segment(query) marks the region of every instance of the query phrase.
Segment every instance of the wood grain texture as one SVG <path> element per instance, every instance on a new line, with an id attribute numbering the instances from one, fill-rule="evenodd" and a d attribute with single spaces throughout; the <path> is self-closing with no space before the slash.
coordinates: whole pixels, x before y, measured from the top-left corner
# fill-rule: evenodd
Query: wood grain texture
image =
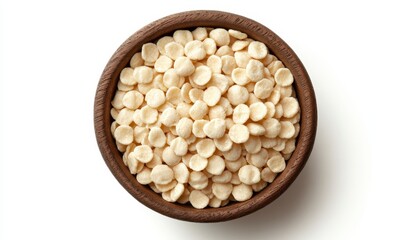
<path id="1" fill-rule="evenodd" d="M 317 111 L 315 95 L 310 79 L 303 65 L 295 53 L 284 41 L 268 28 L 250 19 L 234 14 L 216 11 L 210 11 L 201 10 L 180 13 L 168 16 L 152 23 L 142 28 L 125 41 L 115 52 L 104 69 L 97 88 L 94 109 L 94 122 L 96 137 L 101 153 L 107 165 L 120 184 L 134 197 L 144 205 L 160 213 L 173 218 L 195 222 L 214 222 L 230 220 L 249 214 L 265 206 L 280 196 L 290 185 L 295 179 L 303 168 L 312 150 L 317 128 Z M 288 162 L 286 168 L 271 184 L 248 201 L 237 203 L 233 203 L 227 206 L 219 208 L 210 208 L 199 210 L 190 206 L 166 202 L 157 194 L 147 187 L 139 184 L 123 163 L 121 153 L 118 151 L 110 131 L 111 118 L 110 111 L 111 107 L 110 103 L 115 93 L 120 72 L 123 68 L 127 66 L 133 54 L 139 51 L 144 43 L 153 41 L 178 29 L 193 29 L 201 26 L 231 28 L 245 32 L 252 38 L 265 43 L 273 54 L 277 56 L 293 73 L 295 80 L 294 84 L 301 109 L 301 130 L 297 140 L 297 147 Z"/>

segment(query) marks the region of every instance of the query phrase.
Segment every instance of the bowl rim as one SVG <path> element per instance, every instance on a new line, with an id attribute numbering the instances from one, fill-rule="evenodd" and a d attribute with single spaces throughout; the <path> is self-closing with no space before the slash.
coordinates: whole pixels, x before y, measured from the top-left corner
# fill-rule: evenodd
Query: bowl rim
<path id="1" fill-rule="evenodd" d="M 103 71 L 97 87 L 94 105 L 94 125 L 97 143 L 103 158 L 109 169 L 121 185 L 135 198 L 141 203 L 159 213 L 176 219 L 194 222 L 215 222 L 231 220 L 251 213 L 265 206 L 277 198 L 291 185 L 303 168 L 308 159 L 313 147 L 317 128 L 317 105 L 313 87 L 310 78 L 301 61 L 290 47 L 275 33 L 263 25 L 251 19 L 235 14 L 227 12 L 206 10 L 196 10 L 173 14 L 155 21 L 143 27 L 128 38 L 116 51 L 110 59 Z M 294 84 L 301 110 L 301 129 L 297 139 L 296 149 L 287 163 L 286 169 L 271 183 L 264 189 L 256 194 L 250 199 L 244 202 L 233 203 L 224 207 L 217 208 L 195 209 L 191 207 L 167 202 L 146 186 L 139 184 L 122 161 L 121 153 L 118 151 L 110 131 L 111 119 L 110 111 L 111 107 L 111 101 L 114 95 L 119 75 L 122 69 L 127 66 L 134 53 L 139 51 L 144 43 L 151 42 L 178 29 L 189 29 L 197 27 L 219 27 L 238 30 L 247 33 L 249 37 L 265 43 L 269 49 L 286 67 L 290 69 L 295 79 Z"/>

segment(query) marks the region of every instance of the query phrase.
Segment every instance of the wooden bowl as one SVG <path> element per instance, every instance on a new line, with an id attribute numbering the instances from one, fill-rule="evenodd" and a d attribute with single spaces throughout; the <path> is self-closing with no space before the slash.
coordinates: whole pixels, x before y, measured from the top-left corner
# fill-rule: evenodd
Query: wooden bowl
<path id="1" fill-rule="evenodd" d="M 282 194 L 296 178 L 304 166 L 311 152 L 314 142 L 317 125 L 317 112 L 315 96 L 311 81 L 302 63 L 290 47 L 279 37 L 268 28 L 248 18 L 230 13 L 215 11 L 189 11 L 168 16 L 149 24 L 135 33 L 122 44 L 110 59 L 103 72 L 97 88 L 94 109 L 94 119 L 96 138 L 103 157 L 110 170 L 123 187 L 140 202 L 150 208 L 160 213 L 173 218 L 195 222 L 214 222 L 230 220 L 249 214 L 267 205 Z M 297 140 L 297 147 L 288 162 L 285 170 L 270 184 L 264 189 L 245 202 L 236 202 L 220 208 L 209 208 L 198 210 L 189 205 L 184 205 L 166 202 L 159 194 L 152 191 L 149 187 L 139 184 L 136 179 L 129 171 L 122 161 L 122 154 L 118 151 L 110 131 L 110 127 L 112 119 L 110 113 L 111 105 L 110 103 L 115 93 L 121 70 L 128 65 L 133 54 L 139 51 L 144 43 L 153 41 L 165 35 L 171 35 L 174 30 L 181 29 L 192 29 L 203 26 L 208 27 L 221 27 L 227 29 L 235 29 L 247 33 L 250 37 L 266 44 L 271 52 L 281 60 L 286 67 L 290 69 L 295 79 L 294 85 L 301 109 L 301 130 Z"/>

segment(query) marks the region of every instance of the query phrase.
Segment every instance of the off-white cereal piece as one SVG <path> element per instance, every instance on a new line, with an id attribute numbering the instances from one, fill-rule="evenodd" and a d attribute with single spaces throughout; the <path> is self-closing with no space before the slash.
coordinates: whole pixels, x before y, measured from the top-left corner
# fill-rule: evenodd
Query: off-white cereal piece
<path id="1" fill-rule="evenodd" d="M 183 193 L 180 197 L 181 198 L 177 199 L 177 202 L 181 204 L 185 204 L 189 202 L 190 191 L 186 188 L 185 189 Z"/>
<path id="2" fill-rule="evenodd" d="M 240 104 L 236 106 L 233 112 L 233 118 L 234 123 L 239 124 L 244 124 L 249 118 L 250 114 L 250 110 L 248 106 L 244 104 Z"/>
<path id="3" fill-rule="evenodd" d="M 142 110 L 138 109 L 134 111 L 133 118 L 134 123 L 138 126 L 144 126 L 144 124 L 141 119 L 140 116 L 140 111 Z"/>
<path id="4" fill-rule="evenodd" d="M 241 182 L 240 180 L 237 172 L 233 172 L 232 174 L 232 178 L 230 182 L 231 183 L 234 185 L 238 185 L 242 183 Z"/>
<path id="5" fill-rule="evenodd" d="M 237 40 L 232 44 L 232 47 L 231 47 L 234 52 L 239 51 L 243 49 L 248 46 L 250 42 L 249 41 Z"/>
<path id="6" fill-rule="evenodd" d="M 252 188 L 254 192 L 258 192 L 264 189 L 268 184 L 268 183 L 262 180 L 261 181 L 255 184 L 251 185 Z"/>
<path id="7" fill-rule="evenodd" d="M 238 171 L 243 166 L 247 164 L 247 163 L 244 157 L 241 157 L 235 161 L 225 161 L 225 163 L 226 169 L 234 173 Z"/>
<path id="8" fill-rule="evenodd" d="M 173 34 L 174 41 L 181 44 L 183 46 L 187 45 L 185 44 L 193 40 L 193 36 L 191 32 L 188 30 L 176 30 Z"/>
<path id="9" fill-rule="evenodd" d="M 284 68 L 284 66 L 282 62 L 277 60 L 278 61 L 274 61 L 270 63 L 267 67 L 272 75 L 275 76 L 275 74 L 280 68 Z"/>
<path id="10" fill-rule="evenodd" d="M 214 142 L 217 149 L 223 152 L 229 151 L 232 147 L 233 143 L 228 134 L 224 134 L 221 138 L 214 139 Z"/>
<path id="11" fill-rule="evenodd" d="M 190 168 L 189 166 L 190 158 L 194 155 L 189 153 L 187 154 L 186 155 L 182 157 L 182 161 L 186 166 L 186 167 Z M 189 152 L 190 150 L 190 145 L 189 147 Z"/>
<path id="12" fill-rule="evenodd" d="M 274 147 L 275 145 L 276 147 L 277 142 L 277 138 L 275 138 L 277 137 L 269 138 L 262 136 L 261 139 L 261 143 L 263 148 L 269 149 Z"/>
<path id="13" fill-rule="evenodd" d="M 216 51 L 216 43 L 213 39 L 209 38 L 205 38 L 207 39 L 203 40 L 203 45 L 205 50 L 208 55 L 213 55 Z"/>
<path id="14" fill-rule="evenodd" d="M 212 176 L 212 181 L 215 183 L 227 183 L 231 181 L 232 177 L 232 173 L 230 171 L 226 170 L 224 170 L 221 175 L 216 175 Z"/>
<path id="15" fill-rule="evenodd" d="M 267 107 L 267 113 L 265 117 L 265 119 L 268 119 L 274 117 L 276 109 L 275 111 L 275 105 L 271 102 L 265 102 L 265 106 Z"/>
<path id="16" fill-rule="evenodd" d="M 162 80 L 164 86 L 168 88 L 173 87 L 179 87 L 180 77 L 175 70 L 176 69 L 168 69 L 164 74 Z"/>
<path id="17" fill-rule="evenodd" d="M 192 62 L 188 57 L 179 56 L 175 62 L 174 63 L 174 69 L 176 74 L 181 77 L 185 77 L 189 76 L 194 73 L 195 69 L 195 67 Z"/>
<path id="18" fill-rule="evenodd" d="M 233 188 L 231 183 L 213 183 L 212 186 L 212 191 L 216 198 L 220 199 L 221 200 L 227 200 L 232 192 L 232 190 Z"/>
<path id="19" fill-rule="evenodd" d="M 145 138 L 148 136 L 149 131 L 146 127 L 142 127 L 136 126 L 134 129 L 134 139 L 137 143 L 141 143 L 144 139 Z"/>
<path id="20" fill-rule="evenodd" d="M 214 208 L 219 208 L 221 205 L 221 200 L 215 197 L 212 197 L 209 201 L 209 207 Z"/>
<path id="21" fill-rule="evenodd" d="M 276 151 L 282 151 L 285 147 L 285 140 L 280 138 L 276 138 L 276 145 L 272 148 Z"/>
<path id="22" fill-rule="evenodd" d="M 277 175 L 277 173 L 272 172 L 270 168 L 268 167 L 266 167 L 262 169 L 261 174 L 261 179 L 266 182 L 270 183 L 274 181 L 274 180 Z"/>
<path id="23" fill-rule="evenodd" d="M 228 116 L 232 114 L 233 113 L 233 109 L 228 99 L 223 97 L 222 96 L 218 104 L 219 105 L 223 107 L 225 111 L 226 116 Z"/>
<path id="24" fill-rule="evenodd" d="M 189 83 L 185 83 L 181 88 L 180 92 L 181 96 L 181 99 L 185 102 L 187 103 L 191 103 L 191 100 L 189 96 L 189 93 L 192 88 L 191 84 Z"/>
<path id="25" fill-rule="evenodd" d="M 286 165 L 285 162 L 284 158 L 280 155 L 279 156 L 275 156 L 270 158 L 267 162 L 267 165 L 271 171 L 275 173 L 279 173 L 283 171 L 284 170 Z"/>
<path id="26" fill-rule="evenodd" d="M 211 107 L 216 105 L 219 101 L 221 97 L 221 93 L 220 89 L 214 86 L 210 86 L 212 87 L 208 87 L 204 92 L 203 96 L 203 100 L 207 105 Z"/>
<path id="27" fill-rule="evenodd" d="M 142 46 L 142 52 L 141 52 L 143 60 L 147 62 L 151 62 L 151 63 L 156 61 L 159 56 L 159 52 L 157 47 L 156 44 L 152 43 L 147 43 Z"/>
<path id="28" fill-rule="evenodd" d="M 161 38 L 157 41 L 157 43 L 156 44 L 158 49 L 161 54 L 166 54 L 165 48 L 166 44 L 171 43 L 169 42 L 174 42 L 174 41 L 173 37 L 169 36 L 165 36 Z"/>
<path id="29" fill-rule="evenodd" d="M 119 125 L 119 124 L 114 121 L 114 122 L 111 123 L 111 127 L 109 128 L 111 128 L 111 132 L 114 137 L 116 136 L 114 136 L 115 130 Z"/>
<path id="30" fill-rule="evenodd" d="M 135 85 L 128 85 L 124 84 L 120 81 L 118 81 L 117 86 L 118 90 L 125 91 L 126 91 L 126 92 L 134 89 L 135 87 Z"/>
<path id="31" fill-rule="evenodd" d="M 150 182 L 152 183 L 148 184 L 151 189 L 156 193 L 161 193 L 161 191 L 159 191 L 155 185 L 155 183 L 154 182 Z M 163 196 L 162 194 L 163 199 L 167 199 L 163 197 Z"/>
<path id="32" fill-rule="evenodd" d="M 225 118 L 226 128 L 228 130 L 235 124 L 231 118 Z"/>
<path id="33" fill-rule="evenodd" d="M 154 109 L 149 106 L 144 106 L 140 111 L 139 115 L 142 122 L 146 124 L 151 124 L 156 122 L 158 117 L 158 113 L 156 109 Z"/>
<path id="34" fill-rule="evenodd" d="M 282 117 L 284 112 L 283 113 L 283 108 L 281 104 L 282 103 L 278 103 L 275 107 L 275 112 L 274 117 L 278 119 Z"/>
<path id="35" fill-rule="evenodd" d="M 235 161 L 239 159 L 241 155 L 242 151 L 242 148 L 240 144 L 233 144 L 232 148 L 229 151 L 223 152 L 223 156 L 226 160 L 231 161 Z"/>
<path id="36" fill-rule="evenodd" d="M 192 31 L 193 39 L 197 40 L 202 41 L 207 38 L 208 34 L 206 28 L 204 27 L 200 27 L 196 28 L 196 29 Z"/>
<path id="37" fill-rule="evenodd" d="M 203 126 L 203 130 L 206 135 L 210 138 L 215 139 L 223 137 L 225 133 L 226 129 L 226 127 L 225 120 L 216 118 L 210 121 Z"/>
<path id="38" fill-rule="evenodd" d="M 262 79 L 263 79 L 264 75 L 264 67 L 262 63 L 262 62 L 259 61 L 254 59 L 251 59 L 246 66 L 246 73 L 247 77 L 253 81 L 253 82 L 257 82 Z"/>
<path id="39" fill-rule="evenodd" d="M 180 116 L 177 112 L 176 109 L 170 107 L 170 108 L 165 109 L 160 116 L 161 123 L 168 127 L 171 127 L 176 125 L 180 118 Z"/>
<path id="40" fill-rule="evenodd" d="M 233 196 L 235 200 L 240 202 L 245 201 L 251 198 L 253 194 L 253 192 L 252 187 L 249 186 L 242 183 L 242 184 L 234 186 L 232 192 L 232 196 Z"/>
<path id="41" fill-rule="evenodd" d="M 165 52 L 166 56 L 167 56 L 172 59 L 175 60 L 184 55 L 184 47 L 180 44 L 176 42 L 170 42 L 165 45 Z"/>
<path id="42" fill-rule="evenodd" d="M 231 140 L 235 143 L 243 143 L 247 141 L 249 137 L 249 132 L 248 128 L 244 125 L 240 124 L 236 124 L 232 126 L 229 131 L 229 136 Z"/>
<path id="43" fill-rule="evenodd" d="M 247 38 L 247 34 L 239 31 L 237 30 L 229 29 L 228 31 L 230 36 L 231 36 L 237 39 L 241 40 Z"/>
<path id="44" fill-rule="evenodd" d="M 257 103 L 254 103 L 249 106 L 250 110 L 250 119 L 255 122 L 262 120 L 265 116 L 267 112 L 267 109 L 264 103 L 260 102 L 255 102 Z"/>
<path id="45" fill-rule="evenodd" d="M 141 146 L 136 146 L 134 149 L 134 154 L 136 159 L 141 162 L 143 163 L 147 163 L 151 161 L 153 157 L 153 152 L 151 148 L 149 146 L 145 145 L 139 145 Z"/>
<path id="46" fill-rule="evenodd" d="M 244 143 L 245 150 L 249 153 L 252 154 L 258 153 L 261 149 L 261 141 L 259 137 L 257 136 L 250 136 L 247 142 Z"/>
<path id="47" fill-rule="evenodd" d="M 212 76 L 212 72 L 210 68 L 206 66 L 198 66 L 200 67 L 196 67 L 196 68 L 192 75 L 190 75 L 189 79 L 199 86 L 202 86 L 208 83 Z"/>
<path id="48" fill-rule="evenodd" d="M 206 171 L 211 174 L 214 175 L 218 175 L 222 174 L 225 168 L 225 162 L 223 158 L 219 156 L 215 155 L 214 155 L 208 159 L 208 164 L 206 167 Z"/>
<path id="49" fill-rule="evenodd" d="M 184 138 L 180 137 L 174 138 L 170 145 L 171 149 L 174 151 L 175 155 L 180 156 L 185 156 L 188 151 L 188 145 Z"/>
<path id="50" fill-rule="evenodd" d="M 192 60 L 201 60 L 205 58 L 206 54 L 206 52 L 201 41 L 197 40 L 192 40 L 194 41 L 187 42 L 184 49 L 185 55 L 191 59 Z"/>
<path id="51" fill-rule="evenodd" d="M 294 124 L 295 130 L 295 132 L 293 138 L 297 138 L 298 134 L 299 136 L 300 130 L 300 125 L 301 124 L 298 123 Z"/>
<path id="52" fill-rule="evenodd" d="M 177 106 L 177 104 L 181 102 L 181 92 L 180 88 L 173 86 L 168 89 L 166 93 L 166 101 L 176 106 Z"/>
<path id="53" fill-rule="evenodd" d="M 151 180 L 156 184 L 167 184 L 171 182 L 174 178 L 174 173 L 172 169 L 168 166 L 163 164 L 164 165 L 158 165 L 153 168 L 150 175 Z"/>
<path id="54" fill-rule="evenodd" d="M 266 149 L 262 148 L 258 153 L 252 154 L 247 154 L 246 161 L 247 159 L 247 162 L 256 167 L 260 168 L 264 167 L 267 162 L 269 155 L 268 157 L 268 152 Z"/>
<path id="55" fill-rule="evenodd" d="M 144 165 L 149 168 L 153 168 L 158 165 L 162 164 L 162 161 L 161 156 L 156 154 L 154 150 L 153 155 L 153 159 L 149 162 Z M 155 148 L 155 150 L 158 149 L 162 149 L 160 148 Z"/>
<path id="56" fill-rule="evenodd" d="M 208 177 L 202 172 L 198 171 L 194 171 L 190 173 L 189 180 L 189 185 L 195 189 L 200 190 L 201 190 L 207 187 L 209 182 L 208 179 Z"/>
<path id="57" fill-rule="evenodd" d="M 150 84 L 138 84 L 138 90 L 143 94 L 147 94 L 151 89 L 156 88 L 157 88 L 163 91 L 164 93 L 167 89 L 167 88 L 163 83 L 163 79 L 164 75 L 162 74 L 156 74 L 156 75 L 154 78 L 152 83 Z M 144 89 L 143 90 L 142 86 L 145 85 Z"/>
<path id="58" fill-rule="evenodd" d="M 212 139 L 203 139 L 196 144 L 196 150 L 197 152 L 201 157 L 208 158 L 212 156 L 216 149 L 216 147 Z"/>
<path id="59" fill-rule="evenodd" d="M 218 105 L 217 105 L 210 108 L 208 113 L 209 119 L 216 119 L 214 118 L 223 119 L 223 121 L 226 117 L 226 115 L 225 111 L 222 106 Z"/>
<path id="60" fill-rule="evenodd" d="M 176 127 L 176 131 L 178 135 L 179 136 L 183 138 L 189 138 L 192 132 L 193 121 L 190 119 L 186 117 L 185 117 L 181 119 L 180 119 L 177 124 Z"/>
<path id="61" fill-rule="evenodd" d="M 291 97 L 293 92 L 293 89 L 291 85 L 286 87 L 282 87 L 277 85 L 276 88 L 280 91 L 281 99 L 282 99 L 286 97 Z"/>
<path id="62" fill-rule="evenodd" d="M 296 131 L 294 126 L 291 122 L 287 121 L 280 121 L 281 129 L 278 136 L 281 138 L 286 139 L 292 138 L 294 135 Z"/>
<path id="63" fill-rule="evenodd" d="M 257 41 L 253 41 L 249 44 L 248 48 L 248 52 L 251 57 L 257 59 L 262 59 L 266 57 L 268 53 L 268 50 L 265 44 L 261 42 Z"/>
<path id="64" fill-rule="evenodd" d="M 134 70 L 131 68 L 125 68 L 121 71 L 120 76 L 120 80 L 123 84 L 130 85 L 135 85 L 137 82 L 135 77 L 134 76 Z"/>
<path id="65" fill-rule="evenodd" d="M 287 161 L 291 158 L 292 154 L 292 152 L 287 154 L 282 154 L 283 157 L 285 161 Z"/>
<path id="66" fill-rule="evenodd" d="M 226 29 L 219 28 L 215 28 L 217 29 L 213 29 L 209 34 L 209 37 L 213 39 L 217 45 L 218 46 L 222 46 L 229 45 L 230 41 L 230 37 L 228 31 L 224 30 Z"/>
<path id="67" fill-rule="evenodd" d="M 144 64 L 144 60 L 142 59 L 141 52 L 137 52 L 139 53 L 135 53 L 132 58 L 131 57 L 130 64 L 131 68 L 136 68 L 134 67 L 142 66 Z"/>
<path id="68" fill-rule="evenodd" d="M 146 61 L 145 60 L 144 65 L 150 67 L 154 67 L 154 63 L 156 62 L 150 62 Z"/>
<path id="69" fill-rule="evenodd" d="M 116 109 L 122 109 L 124 106 L 122 100 L 124 96 L 127 93 L 123 91 L 116 91 L 115 95 L 112 101 L 111 100 L 111 105 Z"/>
<path id="70" fill-rule="evenodd" d="M 184 192 L 185 188 L 183 184 L 179 183 L 170 191 L 170 200 L 171 198 L 172 202 L 176 202 Z"/>
<path id="71" fill-rule="evenodd" d="M 177 156 L 171 147 L 165 147 L 162 153 L 162 159 L 166 164 L 170 166 L 174 166 L 178 164 L 180 162 L 181 158 L 180 156 Z"/>
<path id="72" fill-rule="evenodd" d="M 165 103 L 165 96 L 163 91 L 159 89 L 152 89 L 146 94 L 145 99 L 146 103 L 147 101 L 147 105 L 153 108 L 157 108 L 163 104 Z"/>
<path id="73" fill-rule="evenodd" d="M 284 87 L 288 86 L 292 84 L 294 79 L 292 73 L 291 75 L 291 71 L 287 68 L 281 68 L 277 70 L 275 74 L 275 80 L 278 85 L 282 87 Z"/>
<path id="74" fill-rule="evenodd" d="M 179 183 L 183 183 L 183 184 L 188 182 L 190 173 L 188 169 L 184 163 L 178 163 L 177 165 L 173 167 L 174 177 Z"/>
<path id="75" fill-rule="evenodd" d="M 176 180 L 172 180 L 172 181 L 166 184 L 155 184 L 156 188 L 160 191 L 164 193 L 165 192 L 172 190 L 177 184 L 177 181 Z"/>
<path id="76" fill-rule="evenodd" d="M 247 102 L 246 103 L 248 106 L 256 102 L 261 102 L 261 100 L 257 98 L 254 94 L 255 93 L 249 93 L 249 97 Z"/>
<path id="77" fill-rule="evenodd" d="M 208 107 L 206 103 L 202 101 L 198 100 L 197 100 L 191 108 L 190 107 L 189 114 L 193 120 L 198 120 L 203 119 L 203 118 L 208 112 Z"/>
<path id="78" fill-rule="evenodd" d="M 241 182 L 245 184 L 250 185 L 257 183 L 261 180 L 260 173 L 259 169 L 257 167 L 250 165 L 245 165 L 239 169 L 238 175 L 240 179 Z"/>
<path id="79" fill-rule="evenodd" d="M 166 137 L 163 131 L 158 127 L 152 127 L 149 132 L 148 139 L 151 145 L 155 147 L 161 148 L 162 147 L 166 144 Z"/>
<path id="80" fill-rule="evenodd" d="M 245 86 L 250 94 L 250 96 L 252 92 L 253 93 L 255 86 L 255 82 L 250 82 Z"/>
<path id="81" fill-rule="evenodd" d="M 237 66 L 241 68 L 246 68 L 246 67 L 248 63 L 251 59 L 251 58 L 247 51 L 238 51 L 237 53 L 236 51 L 234 55 Z"/>
<path id="82" fill-rule="evenodd" d="M 215 55 L 220 56 L 218 57 L 229 56 L 233 56 L 234 54 L 234 53 L 230 47 L 226 45 L 225 46 L 221 46 L 216 52 Z"/>
<path id="83" fill-rule="evenodd" d="M 194 103 L 198 100 L 203 100 L 204 92 L 203 90 L 195 88 L 194 88 L 189 91 L 189 96 L 190 100 Z"/>
<path id="84" fill-rule="evenodd" d="M 189 199 L 190 202 L 193 207 L 197 209 L 202 209 L 206 207 L 209 203 L 209 197 L 208 197 L 202 192 L 197 190 L 193 190 L 190 194 Z"/>
<path id="85" fill-rule="evenodd" d="M 293 152 L 295 149 L 295 140 L 297 139 L 291 139 L 287 140 L 285 144 L 285 148 L 280 152 L 284 154 L 289 154 Z"/>
<path id="86" fill-rule="evenodd" d="M 150 176 L 151 174 L 151 170 L 147 167 L 143 167 L 143 169 L 139 172 L 137 173 L 136 178 L 139 183 L 145 185 L 150 184 L 152 181 Z"/>
<path id="87" fill-rule="evenodd" d="M 260 99 L 264 99 L 269 98 L 273 90 L 273 83 L 269 80 L 265 78 L 256 83 L 255 85 L 254 92 L 255 96 L 259 98 Z"/>
<path id="88" fill-rule="evenodd" d="M 205 138 L 206 136 L 205 132 L 203 130 L 204 125 L 208 123 L 208 121 L 203 119 L 197 119 L 199 120 L 195 120 L 192 127 L 192 133 L 198 138 Z"/>
<path id="89" fill-rule="evenodd" d="M 262 124 L 266 130 L 265 135 L 265 137 L 270 138 L 274 138 L 276 137 L 280 134 L 281 126 L 280 122 L 276 119 L 274 118 L 271 118 L 264 120 Z"/>
<path id="90" fill-rule="evenodd" d="M 176 110 L 182 118 L 183 117 L 190 117 L 189 112 L 192 105 L 191 105 L 187 103 L 181 102 L 177 105 Z"/>
<path id="91" fill-rule="evenodd" d="M 144 97 L 143 96 L 140 92 L 133 90 L 135 91 L 130 91 L 125 94 L 122 101 L 124 106 L 125 106 L 130 109 L 134 110 L 138 108 L 143 102 Z"/>
<path id="92" fill-rule="evenodd" d="M 292 97 L 286 97 L 281 100 L 281 105 L 283 109 L 283 116 L 286 118 L 290 118 L 295 116 L 299 111 L 299 105 L 297 99 L 296 99 Z"/>
<path id="93" fill-rule="evenodd" d="M 134 139 L 133 130 L 130 126 L 126 125 L 121 125 L 117 127 L 114 132 L 114 138 L 119 142 L 122 144 L 127 145 L 132 143 Z"/>
<path id="94" fill-rule="evenodd" d="M 186 141 L 189 143 L 187 144 L 191 144 L 194 143 L 197 139 L 195 135 L 191 134 L 189 138 L 186 138 Z"/>
<path id="95" fill-rule="evenodd" d="M 163 73 L 165 72 L 172 67 L 173 63 L 173 60 L 166 56 L 162 55 L 156 61 L 154 65 L 154 69 L 158 72 Z"/>
<path id="96" fill-rule="evenodd" d="M 117 141 L 116 140 L 116 145 L 118 150 L 121 152 L 125 152 L 127 147 L 127 145 L 125 145 Z"/>
<path id="97" fill-rule="evenodd" d="M 203 157 L 198 154 L 195 154 L 190 158 L 189 165 L 190 168 L 195 171 L 201 171 L 205 169 L 207 167 L 208 163 L 208 159 Z"/>
<path id="98" fill-rule="evenodd" d="M 246 88 L 238 85 L 232 85 L 228 90 L 227 96 L 230 103 L 235 106 L 245 103 L 248 99 L 249 98 L 249 94 Z"/>
<path id="99" fill-rule="evenodd" d="M 237 84 L 242 86 L 248 84 L 250 81 L 246 73 L 246 70 L 243 68 L 236 68 L 232 71 L 231 75 L 232 81 Z"/>
<path id="100" fill-rule="evenodd" d="M 231 74 L 236 67 L 237 66 L 236 63 L 235 58 L 232 56 L 226 55 L 221 57 L 222 67 L 222 72 L 229 75 L 230 74 Z"/>
<path id="101" fill-rule="evenodd" d="M 221 58 L 215 55 L 211 55 L 207 60 L 206 64 L 212 71 L 212 73 L 221 73 L 222 66 L 222 62 Z"/>
<path id="102" fill-rule="evenodd" d="M 226 76 L 221 74 L 218 74 L 214 73 L 211 79 L 207 85 L 208 87 L 213 86 L 217 87 L 220 91 L 222 95 L 223 94 L 228 90 L 229 86 L 228 80 Z"/>
<path id="103" fill-rule="evenodd" d="M 129 109 L 125 108 L 120 111 L 119 111 L 118 115 L 116 119 L 116 122 L 121 125 L 128 125 L 133 121 L 133 117 L 134 111 L 133 111 Z"/>

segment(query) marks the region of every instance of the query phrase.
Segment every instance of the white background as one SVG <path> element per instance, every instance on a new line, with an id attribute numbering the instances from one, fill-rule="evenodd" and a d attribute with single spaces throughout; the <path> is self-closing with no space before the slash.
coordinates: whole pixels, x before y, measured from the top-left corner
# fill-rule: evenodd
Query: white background
<path id="1" fill-rule="evenodd" d="M 0 239 L 140 239 L 144 234 L 153 239 L 414 239 L 415 197 L 414 119 L 415 55 L 414 7 L 407 1 L 228 1 L 220 0 L 198 1 L 181 0 L 137 1 L 10 1 L 1 1 L 1 86 L 1 115 L 0 120 L 1 134 L 1 220 Z M 274 31 L 293 48 L 305 65 L 313 81 L 318 102 L 319 124 L 315 147 L 307 165 L 292 186 L 276 201 L 253 214 L 233 221 L 211 224 L 189 223 L 168 218 L 146 208 L 129 195 L 113 177 L 102 159 L 95 140 L 93 125 L 93 100 L 99 77 L 106 63 L 119 45 L 135 31 L 154 20 L 170 14 L 192 9 L 213 9 L 233 12 L 259 21 Z"/>

